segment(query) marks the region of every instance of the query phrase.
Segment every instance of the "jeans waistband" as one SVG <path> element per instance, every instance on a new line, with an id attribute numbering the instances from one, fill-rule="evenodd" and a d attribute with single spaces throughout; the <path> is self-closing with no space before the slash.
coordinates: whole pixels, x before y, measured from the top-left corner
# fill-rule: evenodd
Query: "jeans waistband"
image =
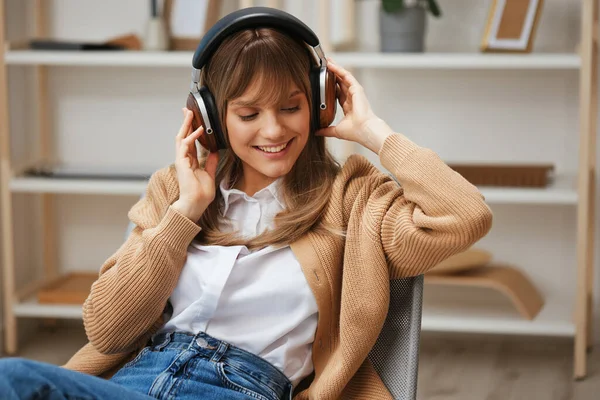
<path id="1" fill-rule="evenodd" d="M 261 381 L 268 383 L 280 398 L 289 393 L 291 399 L 292 384 L 282 371 L 264 359 L 254 354 L 221 340 L 215 338 L 203 332 L 198 333 L 194 335 L 182 332 L 161 332 L 154 335 L 151 340 L 151 345 L 156 352 L 166 348 L 181 350 L 193 350 L 214 362 L 223 362 L 254 376 Z"/>

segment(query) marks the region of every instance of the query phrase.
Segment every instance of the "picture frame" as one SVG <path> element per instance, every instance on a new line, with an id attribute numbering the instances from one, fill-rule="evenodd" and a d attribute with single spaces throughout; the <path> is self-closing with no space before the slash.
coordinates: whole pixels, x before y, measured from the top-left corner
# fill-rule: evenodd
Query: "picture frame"
<path id="1" fill-rule="evenodd" d="M 486 52 L 532 52 L 533 44 L 535 34 L 540 17 L 543 4 L 543 0 L 493 0 L 489 12 L 484 34 L 481 45 L 481 51 Z"/>
<path id="2" fill-rule="evenodd" d="M 222 4 L 221 0 L 164 0 L 163 7 L 163 16 L 167 33 L 169 38 L 169 50 L 178 51 L 195 50 L 204 34 L 219 18 Z"/>

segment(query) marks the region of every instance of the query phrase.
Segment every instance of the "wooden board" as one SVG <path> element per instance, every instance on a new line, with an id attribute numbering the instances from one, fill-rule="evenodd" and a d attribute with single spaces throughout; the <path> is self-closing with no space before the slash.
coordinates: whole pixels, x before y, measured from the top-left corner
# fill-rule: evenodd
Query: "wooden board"
<path id="1" fill-rule="evenodd" d="M 70 273 L 53 281 L 39 290 L 37 298 L 40 304 L 76 304 L 80 305 L 84 303 L 89 294 L 92 285 L 98 277 L 98 273 Z"/>
<path id="2" fill-rule="evenodd" d="M 459 273 L 474 269 L 483 267 L 489 263 L 492 259 L 492 254 L 488 251 L 476 248 L 471 248 L 463 252 L 454 255 L 446 259 L 427 272 L 426 275 L 451 274 Z"/>
<path id="3" fill-rule="evenodd" d="M 530 280 L 518 269 L 508 266 L 489 265 L 483 268 L 473 270 L 463 273 L 452 275 L 425 275 L 425 284 L 430 285 L 447 285 L 466 286 L 487 288 L 498 291 L 508 297 L 522 316 L 530 320 L 534 319 L 542 308 L 544 301 L 540 293 Z"/>
<path id="4" fill-rule="evenodd" d="M 513 187 L 546 187 L 551 180 L 554 170 L 554 165 L 550 164 L 529 165 L 525 164 L 464 164 L 450 163 L 449 166 L 461 175 L 472 184 L 482 186 Z"/>

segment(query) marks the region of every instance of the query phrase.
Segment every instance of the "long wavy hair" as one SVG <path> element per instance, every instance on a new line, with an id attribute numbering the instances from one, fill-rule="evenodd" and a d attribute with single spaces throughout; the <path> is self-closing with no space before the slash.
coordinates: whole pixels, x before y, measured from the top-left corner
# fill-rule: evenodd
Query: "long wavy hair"
<path id="1" fill-rule="evenodd" d="M 304 43 L 271 28 L 260 28 L 241 31 L 225 39 L 202 72 L 202 82 L 213 94 L 228 147 L 220 152 L 216 176 L 216 197 L 199 221 L 202 230 L 196 239 L 201 243 L 226 246 L 245 245 L 252 250 L 271 245 L 280 246 L 290 244 L 311 230 L 343 235 L 339 227 L 327 226 L 321 221 L 329 200 L 330 190 L 340 166 L 326 147 L 325 137 L 314 136 L 312 129 L 306 145 L 292 169 L 282 180 L 281 192 L 286 208 L 274 217 L 274 228 L 252 238 L 241 237 L 235 233 L 223 232 L 218 228 L 222 217 L 223 198 L 218 186 L 223 179 L 229 179 L 227 187 L 233 187 L 243 173 L 242 162 L 229 146 L 229 135 L 225 122 L 228 102 L 242 95 L 252 83 L 264 82 L 256 96 L 264 104 L 277 104 L 288 98 L 290 83 L 294 84 L 307 95 L 308 105 L 312 104 L 312 95 L 309 76 L 313 56 Z M 203 149 L 201 156 L 201 166 L 205 162 L 208 152 Z"/>

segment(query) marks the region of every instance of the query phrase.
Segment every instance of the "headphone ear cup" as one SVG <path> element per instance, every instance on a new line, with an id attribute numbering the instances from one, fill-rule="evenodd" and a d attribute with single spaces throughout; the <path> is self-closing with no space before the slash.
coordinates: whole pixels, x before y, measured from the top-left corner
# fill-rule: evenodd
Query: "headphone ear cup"
<path id="1" fill-rule="evenodd" d="M 321 128 L 325 128 L 332 124 L 334 120 L 336 115 L 337 107 L 336 84 L 337 82 L 335 74 L 327 69 L 326 72 L 325 88 L 326 88 L 325 96 L 326 102 L 326 109 L 321 111 Z"/>
<path id="2" fill-rule="evenodd" d="M 194 131 L 201 126 L 204 128 L 204 132 L 198 140 L 203 147 L 208 150 L 212 152 L 216 151 L 218 147 L 213 133 L 211 136 L 206 133 L 206 125 L 202 116 L 198 102 L 194 94 L 190 92 L 187 99 L 186 103 L 186 107 L 193 112 L 192 123 L 192 130 Z"/>
<path id="3" fill-rule="evenodd" d="M 210 125 L 212 129 L 212 134 L 208 135 L 214 141 L 216 149 L 221 150 L 226 149 L 227 145 L 225 140 L 223 131 L 221 128 L 220 120 L 216 103 L 212 94 L 206 87 L 202 86 L 199 90 L 199 94 L 203 100 L 206 110 L 207 115 L 210 120 Z"/>
<path id="4" fill-rule="evenodd" d="M 334 73 L 326 69 L 325 76 L 325 109 L 321 109 L 320 96 L 320 83 L 321 67 L 313 67 L 311 70 L 311 83 L 313 98 L 313 115 L 314 117 L 312 122 L 315 129 L 320 129 L 328 127 L 332 123 L 335 118 L 336 110 L 336 79 Z"/>
<path id="5" fill-rule="evenodd" d="M 311 112 L 311 125 L 313 131 L 320 129 L 320 93 L 319 76 L 320 68 L 313 66 L 310 71 L 310 80 L 312 97 Z"/>

